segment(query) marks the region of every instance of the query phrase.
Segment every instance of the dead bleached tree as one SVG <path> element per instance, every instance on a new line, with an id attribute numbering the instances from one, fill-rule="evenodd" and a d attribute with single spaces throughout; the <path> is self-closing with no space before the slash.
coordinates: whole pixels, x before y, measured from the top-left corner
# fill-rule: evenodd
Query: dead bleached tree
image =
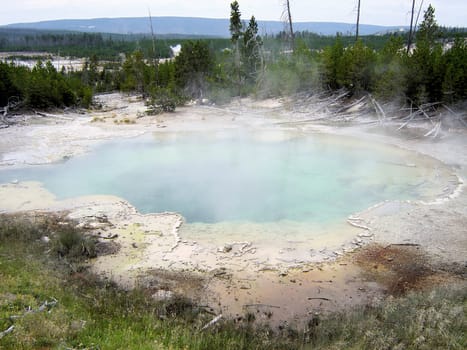
<path id="1" fill-rule="evenodd" d="M 283 4 L 284 9 L 281 17 L 286 24 L 286 32 L 290 41 L 292 51 L 294 51 L 295 45 L 295 36 L 293 28 L 293 24 L 292 19 L 290 7 L 290 0 L 285 0 Z"/>
<path id="2" fill-rule="evenodd" d="M 408 53 L 409 55 L 412 42 L 413 30 L 413 25 L 415 6 L 415 0 L 413 0 L 412 3 L 411 17 L 409 35 L 408 40 L 407 51 L 407 55 Z"/>
<path id="3" fill-rule="evenodd" d="M 417 131 L 423 130 L 418 137 L 429 137 L 435 139 L 450 129 L 454 130 L 467 128 L 467 111 L 460 106 L 447 106 L 441 102 L 433 102 L 417 105 L 413 102 L 408 106 L 400 107 L 389 102 L 385 103 L 380 103 L 370 94 L 365 95 L 358 99 L 348 99 L 349 91 L 342 89 L 331 93 L 327 92 L 317 93 L 304 92 L 291 96 L 289 102 L 283 106 L 290 111 L 290 119 L 276 123 L 282 125 L 301 125 L 311 123 L 340 124 L 352 123 L 354 125 L 361 125 L 384 124 L 388 127 L 393 127 L 395 131 L 401 131 L 414 125 Z"/>
<path id="4" fill-rule="evenodd" d="M 424 0 L 421 1 L 420 4 L 415 23 L 414 22 L 415 10 L 416 0 L 412 0 L 411 18 L 410 25 L 408 41 L 407 48 L 407 54 L 409 54 L 413 41 L 414 36 L 418 22 L 421 11 L 423 6 Z"/>
<path id="5" fill-rule="evenodd" d="M 359 32 L 360 16 L 360 8 L 361 2 L 362 1 L 358 0 L 357 10 L 357 14 L 356 31 L 356 41 L 358 41 L 359 36 Z"/>
<path id="6" fill-rule="evenodd" d="M 155 68 L 155 78 L 156 84 L 158 81 L 158 69 L 159 61 L 156 54 L 156 40 L 154 31 L 153 27 L 153 23 L 151 13 L 149 7 L 148 9 L 149 17 L 151 34 L 152 40 L 152 44 L 153 64 Z"/>
<path id="7" fill-rule="evenodd" d="M 7 105 L 2 108 L 0 108 L 0 129 L 2 128 L 6 128 L 9 126 L 9 122 L 7 120 L 8 115 L 11 110 L 16 108 L 21 105 L 21 101 L 19 97 L 17 96 L 13 96 L 9 97 Z"/>

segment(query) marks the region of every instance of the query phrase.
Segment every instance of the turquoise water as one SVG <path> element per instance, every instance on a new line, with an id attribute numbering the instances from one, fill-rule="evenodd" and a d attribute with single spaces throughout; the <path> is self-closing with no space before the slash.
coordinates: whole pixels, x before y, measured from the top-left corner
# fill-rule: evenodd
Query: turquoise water
<path id="1" fill-rule="evenodd" d="M 180 212 L 189 223 L 252 222 L 258 223 L 283 221 L 314 222 L 324 223 L 342 219 L 353 213 L 386 199 L 407 199 L 420 198 L 430 183 L 430 168 L 406 166 L 408 162 L 417 162 L 416 156 L 390 147 L 371 145 L 353 140 L 319 135 L 306 136 L 294 133 L 281 132 L 263 133 L 236 132 L 175 134 L 162 134 L 103 144 L 88 154 L 55 164 L 0 171 L 0 183 L 16 180 L 23 181 L 39 181 L 60 199 L 93 194 L 114 194 L 127 200 L 143 213 L 169 211 Z"/>

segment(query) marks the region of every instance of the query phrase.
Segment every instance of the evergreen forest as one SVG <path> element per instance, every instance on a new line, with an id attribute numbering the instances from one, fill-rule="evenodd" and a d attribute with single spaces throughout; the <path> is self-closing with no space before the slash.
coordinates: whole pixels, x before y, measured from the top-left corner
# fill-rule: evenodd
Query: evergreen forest
<path id="1" fill-rule="evenodd" d="M 129 35 L 48 32 L 6 29 L 0 30 L 0 52 L 27 52 L 34 61 L 36 52 L 47 52 L 54 55 L 85 58 L 83 69 L 59 70 L 42 55 L 32 69 L 16 63 L 14 56 L 0 62 L 0 105 L 12 108 L 37 108 L 92 107 L 93 94 L 116 91 L 140 94 L 147 98 L 153 112 L 174 110 L 175 106 L 191 99 L 208 99 L 214 103 L 224 103 L 237 96 L 253 96 L 257 98 L 279 97 L 303 92 L 314 94 L 345 89 L 352 98 L 369 93 L 382 102 L 396 101 L 399 105 L 409 104 L 446 103 L 450 104 L 465 100 L 467 96 L 467 30 L 439 27 L 435 17 L 435 9 L 430 5 L 424 13 L 423 18 L 415 33 L 410 47 L 407 33 L 390 33 L 356 38 L 349 35 L 323 36 L 307 32 L 296 32 L 292 37 L 285 31 L 276 35 L 261 37 L 258 33 L 258 25 L 254 16 L 246 21 L 241 18 L 239 2 L 235 1 L 230 6 L 230 39 L 212 38 L 176 38 Z M 171 54 L 171 47 L 181 43 L 181 50 L 175 58 Z"/>

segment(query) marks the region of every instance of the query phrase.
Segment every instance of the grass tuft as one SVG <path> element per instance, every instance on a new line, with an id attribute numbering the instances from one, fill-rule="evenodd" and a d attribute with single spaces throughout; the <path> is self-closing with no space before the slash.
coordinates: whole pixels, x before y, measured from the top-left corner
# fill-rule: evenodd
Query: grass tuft
<path id="1" fill-rule="evenodd" d="M 92 258 L 96 257 L 96 241 L 94 238 L 86 236 L 84 233 L 69 225 L 67 225 L 58 232 L 53 240 L 53 250 L 61 257 L 66 257 L 72 260 L 80 260 L 84 258 Z"/>

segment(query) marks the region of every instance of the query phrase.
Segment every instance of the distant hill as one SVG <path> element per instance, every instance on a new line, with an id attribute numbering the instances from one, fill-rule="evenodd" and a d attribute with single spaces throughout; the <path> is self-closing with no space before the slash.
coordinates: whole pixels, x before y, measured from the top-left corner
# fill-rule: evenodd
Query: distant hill
<path id="1" fill-rule="evenodd" d="M 86 19 L 73 19 L 57 20 L 28 23 L 16 23 L 1 27 L 6 28 L 15 28 L 49 30 L 71 31 L 90 32 L 95 33 L 132 34 L 145 34 L 150 33 L 150 25 L 148 17 L 136 17 L 134 18 L 108 18 Z M 183 17 L 153 17 L 152 20 L 155 33 L 161 35 L 171 34 L 201 36 L 229 37 L 229 19 L 218 19 Z M 345 34 L 353 33 L 355 30 L 355 24 L 328 22 L 295 22 L 293 28 L 297 31 L 308 31 L 324 35 L 335 35 L 337 32 Z M 276 34 L 284 29 L 284 24 L 279 21 L 258 21 L 260 34 Z M 392 27 L 361 24 L 360 29 L 361 35 L 367 35 L 399 30 L 401 27 Z"/>

